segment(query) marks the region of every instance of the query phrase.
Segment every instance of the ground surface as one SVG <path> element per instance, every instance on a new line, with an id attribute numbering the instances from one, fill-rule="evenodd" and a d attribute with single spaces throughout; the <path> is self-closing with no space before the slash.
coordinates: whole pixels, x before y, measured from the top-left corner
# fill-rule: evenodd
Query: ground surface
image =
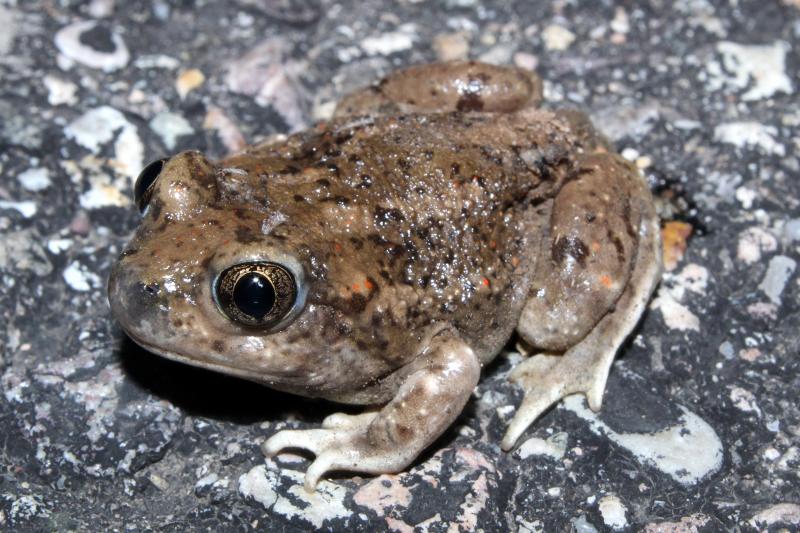
<path id="1" fill-rule="evenodd" d="M 479 0 L 334 2 L 310 0 L 18 2 L 0 0 L 0 325 L 0 531 L 306 531 L 314 528 L 361 531 L 649 531 L 796 530 L 800 527 L 799 290 L 797 263 L 800 246 L 800 113 L 798 109 L 800 6 L 795 0 L 636 2 L 483 2 Z M 272 133 L 300 128 L 328 115 L 337 96 L 398 66 L 457 56 L 535 68 L 545 77 L 548 104 L 585 108 L 662 193 L 664 217 L 689 223 L 667 225 L 673 264 L 637 334 L 615 365 L 599 418 L 575 398 L 552 410 L 528 431 L 516 453 L 502 453 L 497 445 L 519 393 L 504 379 L 516 354 L 505 355 L 488 370 L 462 418 L 407 473 L 375 479 L 343 476 L 325 482 L 309 497 L 299 484 L 308 459 L 288 455 L 265 463 L 257 445 L 280 427 L 314 426 L 336 408 L 162 360 L 133 346 L 109 317 L 104 287 L 106 274 L 138 218 L 129 198 L 132 178 L 147 160 L 190 147 L 217 157 Z M 679 253 L 687 229 L 694 231 L 685 254 Z"/>

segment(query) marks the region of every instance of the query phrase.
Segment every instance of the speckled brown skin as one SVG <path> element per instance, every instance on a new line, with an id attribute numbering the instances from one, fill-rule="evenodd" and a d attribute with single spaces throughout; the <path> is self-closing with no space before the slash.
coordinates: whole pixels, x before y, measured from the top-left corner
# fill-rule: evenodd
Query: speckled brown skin
<path id="1" fill-rule="evenodd" d="M 478 380 L 480 367 L 500 351 L 516 327 L 528 345 L 564 354 L 565 368 L 519 375 L 529 404 L 542 386 L 554 397 L 547 405 L 525 410 L 524 419 L 534 418 L 575 383 L 589 392 L 604 383 L 614 352 L 635 323 L 656 281 L 659 262 L 652 198 L 634 168 L 612 153 L 582 114 L 535 110 L 541 93 L 539 79 L 522 70 L 467 62 L 412 67 L 344 100 L 334 120 L 280 142 L 259 145 L 213 164 L 194 151 L 176 155 L 162 169 L 140 228 L 112 271 L 109 288 L 112 310 L 133 340 L 167 357 L 255 380 L 281 390 L 350 403 L 386 405 L 359 417 L 333 416 L 318 430 L 278 433 L 264 447 L 269 454 L 300 442 L 318 456 L 306 477 L 309 488 L 328 470 L 345 469 L 376 473 L 402 470 L 457 417 Z M 281 263 L 295 276 L 300 296 L 293 312 L 275 329 L 261 330 L 234 324 L 216 307 L 213 283 L 225 268 L 249 260 Z M 598 328 L 613 342 L 599 354 L 576 348 Z M 521 433 L 518 422 L 503 447 Z M 637 305 L 614 306 L 623 297 Z"/>

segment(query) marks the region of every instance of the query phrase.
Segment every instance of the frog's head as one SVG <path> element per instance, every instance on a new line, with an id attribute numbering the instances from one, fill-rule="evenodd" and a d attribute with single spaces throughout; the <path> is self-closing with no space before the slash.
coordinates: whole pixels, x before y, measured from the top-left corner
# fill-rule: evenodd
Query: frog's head
<path id="1" fill-rule="evenodd" d="M 357 350 L 349 335 L 352 321 L 328 305 L 320 305 L 318 294 L 327 294 L 324 268 L 315 249 L 320 238 L 319 226 L 283 205 L 279 194 L 269 198 L 263 179 L 243 169 L 215 167 L 198 152 L 188 152 L 148 165 L 137 179 L 135 200 L 143 215 L 140 227 L 112 269 L 108 289 L 112 312 L 132 339 L 149 350 L 175 360 L 296 390 L 326 382 L 325 372 L 332 366 L 330 357 Z"/>

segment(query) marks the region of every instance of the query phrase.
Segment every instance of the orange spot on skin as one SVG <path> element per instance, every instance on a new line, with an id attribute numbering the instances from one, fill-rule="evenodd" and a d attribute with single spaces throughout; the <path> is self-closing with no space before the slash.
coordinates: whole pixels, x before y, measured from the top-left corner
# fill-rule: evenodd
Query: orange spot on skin
<path id="1" fill-rule="evenodd" d="M 360 292 L 360 286 L 358 283 L 354 283 L 351 288 L 354 292 Z"/>
<path id="2" fill-rule="evenodd" d="M 590 246 L 591 251 L 594 253 L 596 253 L 600 251 L 601 247 L 600 243 L 595 241 L 593 241 Z"/>
<path id="3" fill-rule="evenodd" d="M 489 243 L 489 247 L 492 249 L 496 249 L 497 245 L 496 241 L 492 240 Z"/>
<path id="4" fill-rule="evenodd" d="M 367 278 L 364 282 L 365 287 L 368 291 L 372 291 L 374 288 L 374 284 L 368 279 Z"/>
<path id="5" fill-rule="evenodd" d="M 511 258 L 510 261 L 513 267 L 515 267 L 515 268 L 519 266 L 520 262 L 519 258 L 518 258 L 515 256 Z"/>
<path id="6" fill-rule="evenodd" d="M 490 281 L 488 278 L 484 277 L 482 280 L 482 284 L 486 287 L 489 287 L 490 285 Z"/>
<path id="7" fill-rule="evenodd" d="M 606 288 L 609 289 L 613 286 L 613 281 L 611 277 L 607 275 L 601 275 L 599 279 L 600 283 Z"/>
<path id="8" fill-rule="evenodd" d="M 334 243 L 334 249 L 336 253 L 341 253 L 342 249 L 342 248 L 341 244 L 337 243 Z"/>

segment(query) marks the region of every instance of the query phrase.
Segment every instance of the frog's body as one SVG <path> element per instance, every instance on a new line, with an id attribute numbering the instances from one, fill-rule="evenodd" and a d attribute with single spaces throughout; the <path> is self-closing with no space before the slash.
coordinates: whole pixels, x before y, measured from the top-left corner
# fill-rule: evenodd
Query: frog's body
<path id="1" fill-rule="evenodd" d="M 279 432 L 264 445 L 268 454 L 297 445 L 318 454 L 306 477 L 310 487 L 328 470 L 342 469 L 376 473 L 402 470 L 453 421 L 477 384 L 481 367 L 499 352 L 516 329 L 529 347 L 552 354 L 532 356 L 516 368 L 511 377 L 525 388 L 525 398 L 502 444 L 509 450 L 528 425 L 550 405 L 569 393 L 584 392 L 592 408 L 599 408 L 607 374 L 617 348 L 637 322 L 658 279 L 660 264 L 658 227 L 650 193 L 635 169 L 613 152 L 580 113 L 536 110 L 540 92 L 538 79 L 522 70 L 471 63 L 450 63 L 411 68 L 344 99 L 334 120 L 284 140 L 256 146 L 213 164 L 194 151 L 180 154 L 167 161 L 152 187 L 142 225 L 114 269 L 109 286 L 112 309 L 131 337 L 150 350 L 171 358 L 255 380 L 281 390 L 343 402 L 383 406 L 359 416 L 332 415 L 321 429 Z M 258 278 L 269 269 L 273 321 L 254 326 L 237 322 L 232 293 L 219 294 L 245 275 Z"/>

